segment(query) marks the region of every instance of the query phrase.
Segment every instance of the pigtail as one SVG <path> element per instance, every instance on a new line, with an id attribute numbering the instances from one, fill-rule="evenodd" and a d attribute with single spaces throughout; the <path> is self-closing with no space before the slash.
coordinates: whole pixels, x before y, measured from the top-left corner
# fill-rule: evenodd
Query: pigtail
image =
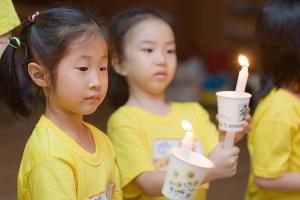
<path id="1" fill-rule="evenodd" d="M 0 91 L 1 99 L 3 99 L 13 113 L 17 115 L 26 116 L 30 113 L 25 101 L 24 100 L 22 91 L 18 75 L 18 67 L 23 67 L 16 64 L 16 55 L 17 49 L 22 46 L 20 41 L 17 37 L 12 37 L 9 41 L 9 43 L 2 55 L 0 61 Z"/>

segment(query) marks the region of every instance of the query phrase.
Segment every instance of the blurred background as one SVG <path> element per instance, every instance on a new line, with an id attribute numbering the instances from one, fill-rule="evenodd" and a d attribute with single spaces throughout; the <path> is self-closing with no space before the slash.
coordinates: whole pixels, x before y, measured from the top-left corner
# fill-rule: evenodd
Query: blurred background
<path id="1" fill-rule="evenodd" d="M 177 74 L 167 93 L 167 99 L 181 101 L 198 101 L 210 112 L 212 120 L 215 121 L 216 107 L 216 101 L 215 92 L 221 90 L 230 90 L 234 89 L 240 67 L 237 61 L 238 55 L 242 53 L 248 57 L 250 64 L 250 75 L 246 91 L 256 95 L 259 90 L 259 62 L 256 58 L 254 33 L 256 16 L 258 11 L 265 1 L 261 0 L 157 0 L 68 0 L 61 1 L 46 0 L 13 0 L 14 4 L 20 19 L 24 19 L 35 11 L 43 9 L 49 6 L 62 5 L 70 5 L 103 17 L 107 20 L 117 12 L 129 6 L 138 5 L 147 5 L 167 11 L 174 17 L 176 24 L 177 50 L 179 59 Z M 39 112 L 26 119 L 16 119 L 8 110 L 4 104 L 0 102 L 1 113 L 0 118 L 0 193 L 3 200 L 17 199 L 17 189 L 16 185 L 18 169 L 26 141 L 39 117 Z M 238 145 L 241 149 L 238 172 L 234 177 L 227 179 L 214 181 L 211 185 L 208 194 L 208 200 L 226 199 L 231 200 L 242 200 L 247 184 L 249 165 L 249 159 L 246 147 L 246 137 Z M 106 122 L 113 110 L 109 102 L 106 100 L 93 115 L 86 118 L 87 120 L 106 132 Z M 18 34 L 18 28 L 13 33 Z M 255 102 L 250 102 L 252 107 Z"/>

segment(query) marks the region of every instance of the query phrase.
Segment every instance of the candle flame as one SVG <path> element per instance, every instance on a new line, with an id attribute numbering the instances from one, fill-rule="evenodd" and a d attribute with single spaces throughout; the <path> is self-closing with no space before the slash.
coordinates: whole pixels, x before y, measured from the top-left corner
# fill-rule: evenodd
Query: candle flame
<path id="1" fill-rule="evenodd" d="M 181 123 L 181 125 L 183 128 L 184 129 L 187 131 L 192 131 L 193 130 L 192 126 L 190 122 L 186 120 L 182 120 Z"/>
<path id="2" fill-rule="evenodd" d="M 243 55 L 239 55 L 238 60 L 238 61 L 241 66 L 249 67 L 249 63 L 247 57 Z"/>

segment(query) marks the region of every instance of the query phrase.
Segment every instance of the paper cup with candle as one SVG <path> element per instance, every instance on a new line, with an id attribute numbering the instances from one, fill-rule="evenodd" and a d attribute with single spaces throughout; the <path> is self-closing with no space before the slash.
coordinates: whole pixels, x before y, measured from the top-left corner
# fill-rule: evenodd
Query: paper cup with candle
<path id="1" fill-rule="evenodd" d="M 249 63 L 247 57 L 243 55 L 238 56 L 238 61 L 242 68 L 239 73 L 235 91 L 225 91 L 217 92 L 218 112 L 219 129 L 227 132 L 224 143 L 224 148 L 229 148 L 233 145 L 234 141 L 235 133 L 243 131 L 244 118 L 247 107 L 248 107 L 251 96 L 251 94 L 244 92 L 245 90 L 248 78 L 248 71 Z"/>
<path id="2" fill-rule="evenodd" d="M 218 113 L 219 129 L 223 131 L 230 132 L 241 132 L 243 129 L 244 118 L 247 107 L 248 107 L 251 96 L 251 94 L 247 93 L 243 93 L 243 95 L 237 95 L 235 91 L 221 91 L 216 93 L 217 97 L 218 107 Z"/>
<path id="3" fill-rule="evenodd" d="M 162 194 L 169 199 L 176 200 L 191 200 L 193 197 L 195 192 L 199 187 L 201 183 L 206 170 L 213 167 L 213 163 L 208 159 L 201 155 L 191 151 L 188 157 L 186 157 L 186 153 L 183 148 L 172 148 L 171 151 L 171 156 L 169 161 L 168 168 L 166 176 L 162 190 Z"/>

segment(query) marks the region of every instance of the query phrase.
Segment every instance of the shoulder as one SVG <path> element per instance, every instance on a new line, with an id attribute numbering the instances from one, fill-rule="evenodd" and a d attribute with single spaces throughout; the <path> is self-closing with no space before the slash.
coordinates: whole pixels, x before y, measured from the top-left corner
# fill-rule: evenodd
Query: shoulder
<path id="1" fill-rule="evenodd" d="M 279 90 L 273 90 L 263 99 L 261 101 L 258 105 L 258 106 L 254 114 L 254 120 L 257 119 L 271 120 L 273 121 L 288 122 L 293 121 L 296 119 L 300 120 L 300 101 L 293 96 L 287 92 L 281 89 L 277 89 Z"/>
<path id="2" fill-rule="evenodd" d="M 118 108 L 110 117 L 108 120 L 108 129 L 109 129 L 115 126 L 125 125 L 134 124 L 142 117 L 139 116 L 143 114 L 139 111 L 139 109 L 134 108 L 125 106 L 121 106 L 123 107 Z"/>
<path id="3" fill-rule="evenodd" d="M 53 158 L 55 157 L 59 157 L 62 155 L 68 156 L 69 152 L 69 151 L 66 146 L 61 137 L 59 137 L 59 130 L 57 130 L 57 127 L 53 126 L 50 121 L 43 116 L 42 116 L 36 125 L 31 135 L 26 144 L 23 157 L 27 158 L 33 162 L 39 162 L 45 159 Z"/>

